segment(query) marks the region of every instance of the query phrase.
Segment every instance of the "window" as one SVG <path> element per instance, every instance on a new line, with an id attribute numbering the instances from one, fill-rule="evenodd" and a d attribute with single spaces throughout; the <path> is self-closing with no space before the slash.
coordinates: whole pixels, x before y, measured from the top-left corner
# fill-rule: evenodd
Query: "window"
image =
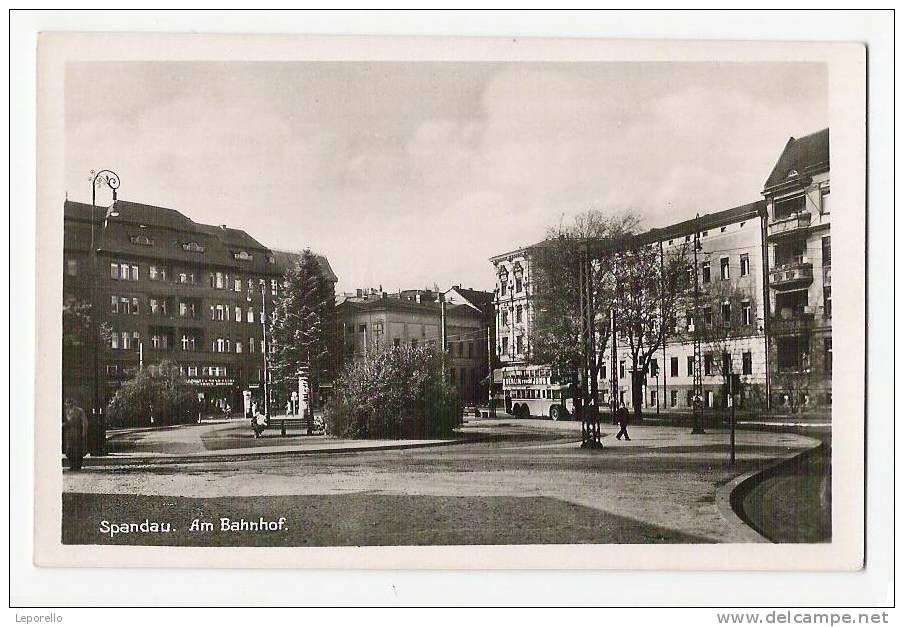
<path id="1" fill-rule="evenodd" d="M 687 367 L 687 376 L 693 376 L 694 372 L 694 356 L 688 356 L 686 365 Z"/>
<path id="2" fill-rule="evenodd" d="M 624 378 L 626 373 L 626 362 L 624 361 L 620 361 L 619 364 L 619 378 Z"/>
<path id="3" fill-rule="evenodd" d="M 509 354 L 508 337 L 504 337 L 502 338 L 501 339 L 501 351 L 503 355 L 507 355 Z"/>
<path id="4" fill-rule="evenodd" d="M 237 322 L 242 322 L 242 308 L 238 306 L 234 306 L 234 320 Z"/>
<path id="5" fill-rule="evenodd" d="M 721 374 L 725 375 L 728 373 L 732 372 L 732 363 L 731 356 L 728 352 L 723 352 L 722 357 Z"/>
<path id="6" fill-rule="evenodd" d="M 192 241 L 193 242 L 186 242 L 182 244 L 182 248 L 187 251 L 192 252 L 204 253 L 205 247 L 196 242 Z"/>
<path id="7" fill-rule="evenodd" d="M 249 348 L 249 352 L 254 354 L 255 350 L 255 338 L 253 337 L 249 337 L 249 343 L 248 341 Z"/>
<path id="8" fill-rule="evenodd" d="M 722 257 L 720 260 L 720 276 L 721 280 L 727 280 L 730 278 L 730 274 L 729 257 Z"/>
<path id="9" fill-rule="evenodd" d="M 650 393 L 650 405 L 653 406 L 658 406 L 658 394 L 656 390 L 651 390 Z"/>
<path id="10" fill-rule="evenodd" d="M 679 361 L 678 357 L 670 357 L 670 376 L 674 378 L 679 376 Z"/>
<path id="11" fill-rule="evenodd" d="M 659 368 L 658 359 L 655 358 L 650 360 L 650 374 L 654 377 L 658 377 L 659 373 Z"/>
<path id="12" fill-rule="evenodd" d="M 519 293 L 523 291 L 523 281 L 521 276 L 520 275 L 516 275 L 515 280 L 515 293 Z"/>
<path id="13" fill-rule="evenodd" d="M 704 355 L 704 375 L 708 376 L 712 376 L 713 372 L 713 356 L 710 352 Z"/>
<path id="14" fill-rule="evenodd" d="M 752 314 L 751 305 L 750 301 L 746 301 L 746 300 L 741 302 L 742 310 L 742 319 L 744 325 L 748 325 L 752 324 Z"/>
<path id="15" fill-rule="evenodd" d="M 255 319 L 254 309 L 253 308 L 249 308 L 247 314 L 247 322 L 252 323 L 254 323 Z"/>
<path id="16" fill-rule="evenodd" d="M 726 302 L 721 305 L 721 314 L 723 327 L 730 328 L 731 324 L 731 306 L 729 302 Z"/>
<path id="17" fill-rule="evenodd" d="M 196 282 L 194 273 L 186 271 L 179 271 L 177 278 L 177 282 L 183 284 L 193 284 Z"/>
<path id="18" fill-rule="evenodd" d="M 520 323 L 522 322 L 523 310 L 523 306 L 519 304 L 516 308 L 515 313 L 515 321 L 516 323 Z"/>
<path id="19" fill-rule="evenodd" d="M 187 334 L 183 334 L 181 338 L 182 351 L 195 351 L 195 336 Z"/>
<path id="20" fill-rule="evenodd" d="M 833 367 L 832 344 L 832 339 L 827 337 L 824 341 L 824 368 L 825 372 L 831 376 Z"/>
<path id="21" fill-rule="evenodd" d="M 119 342 L 120 338 L 119 333 L 113 332 L 110 337 L 110 345 L 111 349 L 119 349 Z"/>
<path id="22" fill-rule="evenodd" d="M 187 375 L 191 377 L 196 377 L 198 374 L 198 368 L 196 365 L 192 365 L 187 367 Z"/>
<path id="23" fill-rule="evenodd" d="M 393 338 L 393 347 L 396 348 L 400 348 L 401 343 L 401 339 L 399 338 Z"/>
<path id="24" fill-rule="evenodd" d="M 678 402 L 678 391 L 674 390 L 670 390 L 670 406 L 674 408 L 675 407 L 677 406 Z"/>
<path id="25" fill-rule="evenodd" d="M 831 266 L 831 249 L 830 236 L 826 236 L 821 239 L 822 245 L 822 266 Z"/>
<path id="26" fill-rule="evenodd" d="M 740 272 L 741 276 L 748 276 L 750 273 L 750 262 L 748 252 L 740 255 Z"/>
<path id="27" fill-rule="evenodd" d="M 693 330 L 694 322 L 693 312 L 691 310 L 687 310 L 685 315 L 686 321 L 686 327 L 689 331 Z"/>
<path id="28" fill-rule="evenodd" d="M 111 313 L 116 314 L 119 312 L 119 297 L 115 295 L 111 295 Z"/>
<path id="29" fill-rule="evenodd" d="M 271 279 L 270 285 L 271 295 L 276 296 L 278 292 L 278 283 L 277 279 Z"/>
<path id="30" fill-rule="evenodd" d="M 805 210 L 805 196 L 802 194 L 794 197 L 776 200 L 774 204 L 774 220 L 780 220 L 789 217 L 792 215 Z"/>
<path id="31" fill-rule="evenodd" d="M 137 281 L 139 271 L 137 265 L 124 263 L 111 263 L 110 267 L 111 271 L 110 275 L 112 280 L 126 280 Z"/>
<path id="32" fill-rule="evenodd" d="M 130 314 L 130 302 L 129 298 L 125 297 L 119 297 L 119 313 L 124 314 Z"/>
<path id="33" fill-rule="evenodd" d="M 163 350 L 169 349 L 169 339 L 166 334 L 154 332 L 151 336 L 151 344 L 154 349 Z"/>
<path id="34" fill-rule="evenodd" d="M 702 282 L 705 284 L 710 283 L 711 277 L 710 262 L 706 261 L 702 263 Z"/>
<path id="35" fill-rule="evenodd" d="M 507 309 L 503 309 L 501 314 L 502 318 L 502 322 L 500 323 L 504 326 L 508 326 L 508 311 Z"/>
<path id="36" fill-rule="evenodd" d="M 235 278 L 234 281 L 234 291 L 237 292 L 241 292 L 243 283 L 241 279 L 239 278 Z"/>
<path id="37" fill-rule="evenodd" d="M 150 280 L 159 281 L 165 281 L 167 277 L 166 269 L 163 267 L 155 265 L 151 265 L 149 268 L 149 276 Z"/>
<path id="38" fill-rule="evenodd" d="M 236 341 L 235 344 L 235 352 L 238 353 L 242 353 L 243 351 L 243 346 L 241 341 Z"/>
<path id="39" fill-rule="evenodd" d="M 742 354 L 742 375 L 752 375 L 752 353 L 749 351 L 747 351 Z"/>
<path id="40" fill-rule="evenodd" d="M 823 288 L 824 311 L 824 315 L 828 317 L 832 316 L 832 308 L 831 287 L 827 286 Z"/>
<path id="41" fill-rule="evenodd" d="M 517 337 L 516 335 L 516 347 L 515 345 L 516 354 L 522 354 L 523 352 L 523 337 L 522 335 L 518 335 Z"/>
<path id="42" fill-rule="evenodd" d="M 604 380 L 608 379 L 607 366 L 604 362 L 600 367 L 600 379 Z"/>
<path id="43" fill-rule="evenodd" d="M 180 317 L 185 318 L 195 318 L 195 308 L 194 303 L 185 301 L 179 301 L 179 313 Z"/>
<path id="44" fill-rule="evenodd" d="M 120 276 L 119 273 L 119 264 L 115 263 L 110 263 L 110 279 L 118 280 Z"/>
<path id="45" fill-rule="evenodd" d="M 131 309 L 130 313 L 133 315 L 139 315 L 140 311 L 139 300 L 136 296 L 131 299 Z"/>
<path id="46" fill-rule="evenodd" d="M 228 341 L 223 338 L 217 338 L 213 344 L 213 351 L 222 353 L 227 351 L 226 346 Z"/>
<path id="47" fill-rule="evenodd" d="M 821 191 L 821 213 L 826 214 L 830 213 L 830 199 L 829 201 L 830 190 L 827 188 L 823 188 Z"/>
<path id="48" fill-rule="evenodd" d="M 711 326 L 713 321 L 713 312 L 710 307 L 706 307 L 703 311 L 704 325 Z"/>
<path id="49" fill-rule="evenodd" d="M 223 289 L 224 287 L 226 278 L 224 272 L 216 272 L 211 274 L 212 286 L 217 289 Z"/>
<path id="50" fill-rule="evenodd" d="M 78 265 L 76 259 L 70 258 L 66 260 L 66 272 L 67 276 L 77 276 L 78 272 Z"/>

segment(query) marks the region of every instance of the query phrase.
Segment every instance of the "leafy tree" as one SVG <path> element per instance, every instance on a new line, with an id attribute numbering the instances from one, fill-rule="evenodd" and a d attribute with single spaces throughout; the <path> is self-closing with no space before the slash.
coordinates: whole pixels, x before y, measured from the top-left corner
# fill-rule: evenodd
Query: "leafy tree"
<path id="1" fill-rule="evenodd" d="M 335 398 L 327 405 L 325 417 L 328 433 L 345 438 L 429 438 L 449 436 L 461 422 L 462 405 L 456 389 L 443 375 L 442 355 L 436 348 L 428 346 L 413 347 L 401 346 L 372 351 L 363 357 L 348 363 L 337 381 Z"/>
<path id="2" fill-rule="evenodd" d="M 322 383 L 333 379 L 336 369 L 335 357 L 338 353 L 336 326 L 337 322 L 333 284 L 324 275 L 316 255 L 307 248 L 287 271 L 284 280 L 284 288 L 277 303 L 271 319 L 269 340 L 272 344 L 270 366 L 274 379 L 284 381 L 290 388 L 297 377 L 299 371 L 307 368 L 311 392 L 316 392 Z"/>
<path id="3" fill-rule="evenodd" d="M 112 423 L 121 426 L 141 426 L 150 425 L 153 416 L 153 425 L 165 425 L 191 421 L 196 418 L 198 407 L 197 394 L 181 373 L 179 366 L 169 361 L 164 361 L 158 365 L 148 366 L 138 371 L 136 375 L 121 386 L 109 403 L 108 414 Z"/>

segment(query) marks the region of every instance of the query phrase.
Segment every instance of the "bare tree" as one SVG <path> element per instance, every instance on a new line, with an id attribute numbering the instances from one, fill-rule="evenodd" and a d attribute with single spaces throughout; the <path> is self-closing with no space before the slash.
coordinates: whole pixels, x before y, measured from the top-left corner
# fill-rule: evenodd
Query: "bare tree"
<path id="1" fill-rule="evenodd" d="M 664 254 L 659 242 L 649 242 L 638 238 L 631 241 L 611 257 L 609 278 L 615 297 L 615 320 L 619 343 L 627 345 L 632 363 L 632 403 L 635 416 L 642 416 L 643 385 L 653 358 L 669 338 L 677 334 L 676 321 L 679 304 L 683 301 L 689 287 L 692 268 L 688 255 L 688 245 L 684 244 Z"/>
<path id="2" fill-rule="evenodd" d="M 531 362 L 550 364 L 560 372 L 570 372 L 575 379 L 582 366 L 581 313 L 578 306 L 580 249 L 589 242 L 598 250 L 610 250 L 622 246 L 640 226 L 639 218 L 633 213 L 610 215 L 592 209 L 575 216 L 568 225 L 563 221 L 548 230 L 546 240 L 531 250 L 534 315 Z M 597 315 L 593 325 L 593 355 L 589 376 L 596 381 L 604 359 L 603 355 L 610 336 L 609 315 L 614 299 L 611 259 L 611 255 L 599 257 L 592 262 L 590 287 L 596 307 Z"/>

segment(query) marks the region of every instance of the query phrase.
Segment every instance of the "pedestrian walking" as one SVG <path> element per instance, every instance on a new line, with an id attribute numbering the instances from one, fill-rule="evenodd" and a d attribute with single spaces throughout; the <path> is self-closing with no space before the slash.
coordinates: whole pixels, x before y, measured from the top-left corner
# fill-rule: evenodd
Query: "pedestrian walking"
<path id="1" fill-rule="evenodd" d="M 627 430 L 628 420 L 628 411 L 623 400 L 616 412 L 616 416 L 620 429 L 615 439 L 621 440 L 623 435 L 626 441 L 630 441 L 631 439 L 628 434 Z"/>
<path id="2" fill-rule="evenodd" d="M 84 410 L 73 402 L 71 398 L 66 398 L 64 402 L 64 443 L 67 460 L 70 470 L 76 471 L 81 469 L 83 459 L 87 450 L 87 442 L 88 422 Z"/>

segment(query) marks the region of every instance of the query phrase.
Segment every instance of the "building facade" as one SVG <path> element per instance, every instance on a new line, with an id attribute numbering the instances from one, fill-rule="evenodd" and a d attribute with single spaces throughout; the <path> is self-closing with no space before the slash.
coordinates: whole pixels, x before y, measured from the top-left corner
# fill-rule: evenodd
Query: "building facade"
<path id="1" fill-rule="evenodd" d="M 796 139 L 790 138 L 765 184 L 762 192 L 768 207 L 767 233 L 769 270 L 769 330 L 771 345 L 770 379 L 774 406 L 798 409 L 830 408 L 832 403 L 832 351 L 831 220 L 829 148 L 829 129 L 824 130 Z"/>
<path id="2" fill-rule="evenodd" d="M 177 364 L 211 413 L 228 404 L 235 412 L 241 409 L 244 389 L 260 394 L 264 352 L 264 311 L 269 316 L 283 287 L 283 276 L 298 254 L 267 248 L 242 230 L 197 223 L 175 210 L 119 200 L 109 207 L 95 209 L 97 304 L 102 331 L 99 355 L 100 399 L 104 406 L 123 382 L 132 377 L 139 368 L 169 360 Z M 64 207 L 64 303 L 92 303 L 95 268 L 90 254 L 92 205 L 66 201 Z M 90 406 L 93 377 L 93 342 L 90 338 L 67 348 L 64 338 L 63 373 L 64 392 Z M 335 285 L 336 279 L 326 259 L 319 257 L 326 277 Z"/>
<path id="3" fill-rule="evenodd" d="M 533 290 L 530 279 L 531 275 L 531 267 L 530 246 L 489 258 L 494 267 L 496 281 L 493 297 L 493 304 L 495 311 L 495 329 L 497 361 L 501 367 L 523 365 L 529 362 L 531 346 L 531 330 L 533 318 Z"/>
<path id="4" fill-rule="evenodd" d="M 830 191 L 829 182 L 829 130 L 825 129 L 803 138 L 789 140 L 764 186 L 762 200 L 637 235 L 636 243 L 657 249 L 664 258 L 685 246 L 693 256 L 694 241 L 698 242 L 696 268 L 700 291 L 698 302 L 688 294 L 673 319 L 671 336 L 640 380 L 633 377 L 629 347 L 617 342 L 615 360 L 607 348 L 599 378 L 600 402 L 623 401 L 630 405 L 633 384 L 643 385 L 643 406 L 648 410 L 688 411 L 693 408 L 695 355 L 694 338 L 699 335 L 704 406 L 713 407 L 722 404 L 727 373 L 740 374 L 743 385 L 742 405 L 754 409 L 814 409 L 830 407 L 832 381 Z M 531 286 L 531 251 L 541 243 L 490 258 L 495 270 L 496 349 L 500 367 L 528 364 L 536 303 Z M 698 307 L 701 329 L 694 331 L 694 312 Z"/>
<path id="5" fill-rule="evenodd" d="M 340 297 L 337 309 L 343 335 L 342 342 L 346 359 L 360 358 L 372 351 L 378 351 L 393 347 L 409 346 L 416 347 L 424 345 L 439 346 L 442 335 L 442 293 L 426 290 L 406 290 L 390 294 L 376 290 L 359 290 L 354 294 Z M 484 313 L 467 304 L 446 303 L 446 348 L 449 382 L 456 386 L 464 403 L 471 404 L 482 401 L 481 386 L 489 371 L 487 364 L 486 332 Z"/>

